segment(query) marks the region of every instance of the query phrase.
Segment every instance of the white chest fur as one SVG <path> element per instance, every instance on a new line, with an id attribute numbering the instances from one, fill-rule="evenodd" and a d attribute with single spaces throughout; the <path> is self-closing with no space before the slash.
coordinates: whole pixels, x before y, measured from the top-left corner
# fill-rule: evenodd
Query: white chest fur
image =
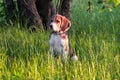
<path id="1" fill-rule="evenodd" d="M 56 52 L 55 53 L 59 54 L 63 54 L 68 52 L 67 48 L 68 46 L 68 38 L 64 39 L 62 39 L 60 35 L 56 34 L 52 34 L 50 40 L 50 52 L 52 53 Z"/>

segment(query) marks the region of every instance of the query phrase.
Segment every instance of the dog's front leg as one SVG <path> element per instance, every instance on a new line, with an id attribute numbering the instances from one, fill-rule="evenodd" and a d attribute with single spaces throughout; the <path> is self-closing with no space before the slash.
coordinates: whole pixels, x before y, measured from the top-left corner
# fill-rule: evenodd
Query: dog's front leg
<path id="1" fill-rule="evenodd" d="M 52 56 L 53 52 L 53 46 L 50 46 L 50 53 Z"/>
<path id="2" fill-rule="evenodd" d="M 54 45 L 51 39 L 50 41 L 50 54 L 52 58 L 54 54 Z"/>

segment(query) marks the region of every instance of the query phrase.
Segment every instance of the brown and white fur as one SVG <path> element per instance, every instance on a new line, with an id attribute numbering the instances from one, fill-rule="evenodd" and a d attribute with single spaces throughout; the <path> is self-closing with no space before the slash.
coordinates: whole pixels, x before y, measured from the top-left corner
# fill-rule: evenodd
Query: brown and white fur
<path id="1" fill-rule="evenodd" d="M 53 20 L 51 21 L 50 25 L 50 29 L 52 32 L 52 34 L 50 40 L 50 51 L 51 55 L 56 56 L 60 56 L 61 55 L 65 61 L 68 57 L 69 55 L 71 59 L 76 61 L 77 59 L 78 61 L 78 58 L 74 53 L 70 45 L 69 44 L 68 35 L 66 33 L 69 29 L 71 25 L 70 21 L 65 17 L 61 15 L 57 14 Z"/>

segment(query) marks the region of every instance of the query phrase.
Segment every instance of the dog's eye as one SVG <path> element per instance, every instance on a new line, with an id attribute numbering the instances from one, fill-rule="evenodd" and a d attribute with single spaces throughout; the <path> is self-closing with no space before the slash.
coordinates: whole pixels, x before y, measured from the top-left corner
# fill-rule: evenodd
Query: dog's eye
<path id="1" fill-rule="evenodd" d="M 55 21 L 58 23 L 61 21 L 57 20 Z"/>

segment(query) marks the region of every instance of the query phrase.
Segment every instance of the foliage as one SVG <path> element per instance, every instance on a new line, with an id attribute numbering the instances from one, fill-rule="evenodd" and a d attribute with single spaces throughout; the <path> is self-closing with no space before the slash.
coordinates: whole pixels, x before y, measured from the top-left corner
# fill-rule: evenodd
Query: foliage
<path id="1" fill-rule="evenodd" d="M 119 5 L 120 5 L 120 0 L 99 0 L 98 3 L 102 3 L 103 5 L 102 9 L 109 8 L 107 9 L 111 10 Z"/>

